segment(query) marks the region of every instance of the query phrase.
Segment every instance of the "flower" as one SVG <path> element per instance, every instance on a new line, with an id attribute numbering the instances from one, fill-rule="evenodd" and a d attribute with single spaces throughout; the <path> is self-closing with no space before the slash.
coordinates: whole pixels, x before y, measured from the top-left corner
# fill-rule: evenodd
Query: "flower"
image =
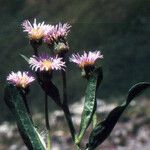
<path id="1" fill-rule="evenodd" d="M 66 23 L 64 24 L 59 23 L 59 24 L 55 26 L 51 26 L 51 28 L 49 28 L 49 30 L 46 35 L 45 35 L 43 39 L 45 43 L 49 44 L 53 44 L 55 42 L 53 41 L 57 41 L 59 38 L 64 38 L 64 40 L 67 36 L 70 30 L 68 30 L 72 27 L 70 25 Z"/>
<path id="2" fill-rule="evenodd" d="M 43 35 L 47 34 L 47 32 L 53 27 L 50 25 L 45 25 L 45 24 L 44 22 L 40 23 L 37 24 L 36 19 L 34 19 L 34 21 L 33 25 L 28 21 L 30 20 L 25 20 L 22 24 L 23 29 L 24 29 L 23 31 L 28 33 L 29 39 L 32 40 L 40 40 L 45 36 Z"/>
<path id="3" fill-rule="evenodd" d="M 32 56 L 29 60 L 30 67 L 33 68 L 31 69 L 37 71 L 39 69 L 40 71 L 44 71 L 59 70 L 64 69 L 65 65 L 65 62 L 62 61 L 62 58 L 60 58 L 57 56 L 56 56 L 53 58 L 47 55 L 48 54 L 44 54 L 38 57 L 34 55 L 33 54 L 33 58 Z"/>
<path id="4" fill-rule="evenodd" d="M 12 84 L 18 87 L 25 88 L 32 82 L 36 79 L 27 72 L 23 72 L 19 71 L 15 73 L 15 72 L 12 71 L 7 77 L 7 81 Z"/>
<path id="5" fill-rule="evenodd" d="M 63 24 L 59 23 L 58 26 L 57 24 L 55 28 L 57 28 L 56 36 L 57 38 L 60 37 L 66 38 L 70 30 L 71 26 L 68 24 L 67 23 Z"/>
<path id="6" fill-rule="evenodd" d="M 49 28 L 49 30 L 45 36 L 43 37 L 43 41 L 47 44 L 53 44 L 55 39 L 56 39 L 56 32 L 57 30 L 53 25 L 50 30 Z"/>
<path id="7" fill-rule="evenodd" d="M 80 56 L 77 52 L 77 54 L 73 54 L 71 58 L 70 57 L 70 61 L 75 63 L 79 65 L 80 68 L 83 68 L 87 66 L 92 66 L 96 63 L 95 62 L 98 58 L 102 59 L 103 57 L 103 55 L 101 55 L 100 51 L 91 52 L 91 51 L 87 53 L 84 51 L 84 54 Z"/>

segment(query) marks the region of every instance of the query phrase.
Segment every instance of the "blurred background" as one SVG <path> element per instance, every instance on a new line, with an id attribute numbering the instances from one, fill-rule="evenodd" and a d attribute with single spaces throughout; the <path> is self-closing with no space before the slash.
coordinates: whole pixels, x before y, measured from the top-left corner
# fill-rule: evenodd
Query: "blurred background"
<path id="1" fill-rule="evenodd" d="M 150 44 L 149 40 L 150 36 L 150 0 L 92 0 L 75 0 L 77 1 L 64 0 L 0 0 L 0 83 L 0 130 L 0 149 L 5 150 L 20 150 L 24 149 L 18 146 L 21 142 L 15 126 L 13 117 L 3 101 L 3 94 L 6 77 L 10 71 L 29 70 L 28 65 L 20 56 L 21 53 L 27 56 L 32 56 L 32 49 L 29 44 L 26 34 L 22 32 L 21 24 L 25 19 L 29 19 L 32 23 L 34 18 L 39 22 L 45 21 L 46 23 L 55 24 L 68 22 L 72 26 L 71 31 L 68 37 L 68 41 L 70 46 L 70 51 L 68 56 L 75 52 L 81 52 L 91 50 L 100 50 L 104 56 L 103 61 L 99 63 L 103 66 L 104 79 L 100 89 L 98 92 L 98 97 L 102 107 L 106 107 L 109 105 L 115 106 L 115 104 L 121 103 L 124 99 L 130 87 L 137 82 L 150 81 Z M 141 129 L 141 124 L 136 124 L 136 129 L 132 128 L 126 135 L 128 137 L 131 133 L 131 136 L 138 137 L 139 131 L 144 138 L 142 145 L 145 141 L 150 140 L 150 133 L 147 135 L 145 131 L 149 131 L 150 127 L 150 120 L 149 113 L 150 103 L 148 98 L 149 94 L 149 90 L 134 103 L 121 121 L 126 122 L 122 125 L 132 123 L 139 118 L 145 117 L 144 123 L 141 123 L 145 127 Z M 80 70 L 75 65 L 68 63 L 67 76 L 68 74 L 68 90 L 69 102 L 72 107 L 77 103 L 79 103 L 84 95 L 86 84 L 85 80 L 80 75 Z M 43 94 L 37 83 L 34 83 L 31 88 L 31 92 L 29 97 L 32 113 L 41 115 L 44 107 L 42 98 Z M 130 150 L 129 143 L 124 143 L 118 142 L 117 144 L 110 139 L 110 142 L 107 141 L 104 145 L 103 150 L 122 150 Z M 58 109 L 53 102 L 50 102 L 50 110 L 53 115 L 58 111 Z M 61 90 L 61 79 L 58 72 L 54 81 Z M 119 135 L 118 139 L 122 139 L 126 137 L 121 131 L 118 133 L 113 132 L 115 137 Z M 12 135 L 5 136 L 6 133 L 10 132 L 10 125 L 12 128 Z M 138 149 L 133 143 L 136 141 L 133 141 L 131 150 Z M 65 143 L 58 138 L 60 133 L 59 132 L 57 138 L 59 139 L 57 143 Z M 40 51 L 45 51 L 47 47 L 43 46 Z M 116 127 L 122 129 L 121 123 Z M 42 124 L 38 120 L 37 118 L 37 124 Z M 130 122 L 131 113 L 133 115 Z M 15 136 L 14 140 L 9 140 Z M 67 150 L 66 146 L 63 150 Z M 148 146 L 144 149 L 148 150 Z M 68 135 L 64 136 L 69 138 Z M 121 133 L 122 138 L 120 136 Z"/>

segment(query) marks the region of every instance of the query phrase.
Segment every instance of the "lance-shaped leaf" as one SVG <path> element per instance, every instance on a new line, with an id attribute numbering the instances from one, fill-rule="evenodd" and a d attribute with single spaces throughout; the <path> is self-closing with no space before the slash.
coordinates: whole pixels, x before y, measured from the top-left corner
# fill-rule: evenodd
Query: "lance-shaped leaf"
<path id="1" fill-rule="evenodd" d="M 29 58 L 22 54 L 19 55 L 26 61 L 29 62 Z"/>
<path id="2" fill-rule="evenodd" d="M 15 86 L 11 85 L 7 85 L 5 89 L 5 92 L 4 99 L 7 105 L 11 111 L 15 118 L 17 123 L 18 128 L 24 142 L 28 148 L 30 150 L 46 150 L 44 142 L 43 143 L 42 139 L 34 126 L 32 121 L 28 114 L 28 113 L 24 104 L 24 102 L 21 95 L 20 94 L 18 90 Z"/>
<path id="3" fill-rule="evenodd" d="M 52 82 L 50 77 L 46 75 L 47 76 L 44 75 L 43 77 L 43 74 L 39 73 L 37 73 L 37 78 L 39 83 L 41 87 L 45 92 L 48 96 L 52 98 L 52 101 L 53 99 L 55 103 L 60 107 L 62 107 L 61 100 L 58 88 L 52 83 L 54 82 Z"/>
<path id="4" fill-rule="evenodd" d="M 116 124 L 123 112 L 133 99 L 137 96 L 143 91 L 149 87 L 150 87 L 150 83 L 144 82 L 140 83 L 139 83 L 133 86 L 129 91 L 126 102 L 122 104 L 122 105 L 115 108 L 110 112 L 106 119 L 98 124 L 93 130 L 90 135 L 89 139 L 89 143 L 87 144 L 87 148 L 88 150 L 92 150 L 94 149 L 104 141 L 110 134 Z"/>
<path id="5" fill-rule="evenodd" d="M 93 73 L 88 79 L 88 82 L 85 94 L 85 99 L 84 106 L 81 119 L 80 128 L 79 136 L 78 137 L 76 143 L 80 143 L 81 140 L 86 130 L 91 122 L 94 112 L 95 114 L 96 106 L 96 92 L 100 83 L 102 79 L 102 68 L 97 68 Z"/>

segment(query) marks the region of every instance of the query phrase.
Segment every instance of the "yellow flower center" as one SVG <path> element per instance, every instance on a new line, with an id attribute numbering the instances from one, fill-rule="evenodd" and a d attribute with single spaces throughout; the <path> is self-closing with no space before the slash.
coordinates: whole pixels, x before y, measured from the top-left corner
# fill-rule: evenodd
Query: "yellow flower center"
<path id="1" fill-rule="evenodd" d="M 33 28 L 29 34 L 29 38 L 32 40 L 39 40 L 43 38 L 44 34 L 43 30 L 40 28 L 36 28 L 38 29 Z"/>
<path id="2" fill-rule="evenodd" d="M 90 66 L 94 65 L 94 62 L 88 61 L 83 61 L 85 62 L 81 62 L 79 65 L 80 68 L 84 68 L 86 66 Z"/>
<path id="3" fill-rule="evenodd" d="M 44 67 L 46 71 L 51 70 L 52 64 L 52 62 L 48 60 L 44 60 L 43 63 L 43 67 Z"/>
<path id="4" fill-rule="evenodd" d="M 28 79 L 25 77 L 23 77 L 19 80 L 18 85 L 19 86 L 23 88 L 25 88 L 26 87 L 28 83 Z"/>

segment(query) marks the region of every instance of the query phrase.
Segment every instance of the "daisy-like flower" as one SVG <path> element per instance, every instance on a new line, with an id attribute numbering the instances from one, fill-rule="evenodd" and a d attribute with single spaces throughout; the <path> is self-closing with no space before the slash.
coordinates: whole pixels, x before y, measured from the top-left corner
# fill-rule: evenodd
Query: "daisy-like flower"
<path id="1" fill-rule="evenodd" d="M 43 38 L 44 43 L 49 44 L 53 44 L 55 39 L 56 39 L 56 35 L 57 29 L 53 26 L 51 26 L 51 29 L 50 27 L 48 31 L 46 35 L 45 33 L 45 36 Z"/>
<path id="2" fill-rule="evenodd" d="M 28 21 L 30 20 L 25 20 L 22 24 L 23 29 L 24 29 L 23 31 L 28 33 L 28 36 L 30 40 L 41 40 L 44 36 L 45 34 L 46 36 L 47 32 L 53 27 L 50 25 L 46 25 L 44 22 L 40 23 L 37 24 L 36 19 L 34 19 L 34 21 L 33 25 Z"/>
<path id="3" fill-rule="evenodd" d="M 56 41 L 60 38 L 64 38 L 64 40 L 67 36 L 70 30 L 71 26 L 68 24 L 67 23 L 63 24 L 59 23 L 59 24 L 55 26 L 51 26 L 51 28 L 49 28 L 49 30 L 46 35 L 45 35 L 43 39 L 45 43 L 49 44 L 53 44 L 54 42 L 55 41 Z"/>
<path id="4" fill-rule="evenodd" d="M 77 54 L 73 54 L 71 58 L 70 57 L 70 61 L 75 63 L 79 65 L 80 68 L 83 68 L 87 66 L 92 66 L 96 63 L 95 62 L 98 58 L 102 59 L 103 58 L 103 54 L 102 56 L 100 51 L 91 52 L 91 51 L 87 53 L 84 51 L 84 54 L 80 56 L 77 52 Z"/>
<path id="5" fill-rule="evenodd" d="M 38 57 L 37 58 L 34 54 L 29 60 L 29 64 L 32 69 L 33 70 L 37 71 L 37 70 L 41 71 L 45 71 L 58 70 L 64 69 L 65 65 L 65 62 L 62 61 L 62 58 L 60 58 L 57 56 L 53 58 L 45 54 L 46 55 L 42 55 Z"/>
<path id="6" fill-rule="evenodd" d="M 35 80 L 35 78 L 28 73 L 30 72 L 23 72 L 19 71 L 15 73 L 15 72 L 12 71 L 7 77 L 7 81 L 15 86 L 22 88 L 26 88 L 29 84 Z"/>
<path id="7" fill-rule="evenodd" d="M 66 38 L 70 30 L 71 26 L 68 24 L 67 23 L 63 24 L 59 23 L 58 26 L 57 24 L 55 28 L 57 28 L 56 36 L 57 38 L 60 37 Z"/>

